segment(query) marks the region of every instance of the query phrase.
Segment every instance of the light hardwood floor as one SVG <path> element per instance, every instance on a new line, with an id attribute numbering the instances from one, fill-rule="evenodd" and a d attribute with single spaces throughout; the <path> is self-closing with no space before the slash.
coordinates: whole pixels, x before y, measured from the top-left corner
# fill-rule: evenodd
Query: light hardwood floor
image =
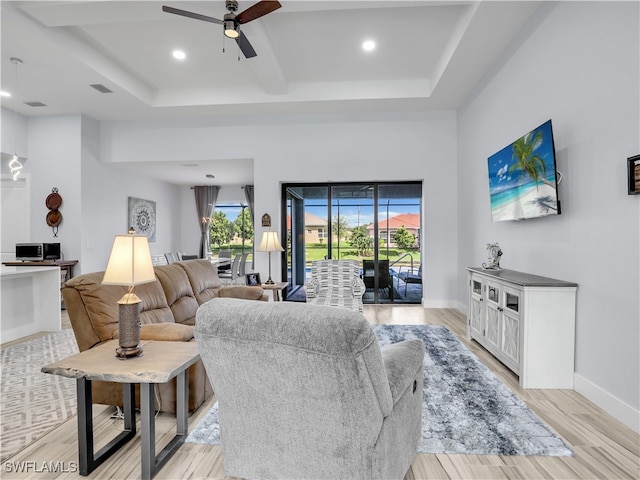
<path id="1" fill-rule="evenodd" d="M 372 323 L 389 324 L 444 324 L 538 414 L 553 429 L 562 436 L 575 453 L 575 457 L 538 457 L 418 454 L 404 480 L 424 479 L 640 479 L 640 441 L 638 435 L 572 390 L 523 390 L 519 388 L 517 378 L 477 344 L 466 340 L 465 318 L 459 311 L 447 309 L 424 309 L 419 306 L 376 306 L 366 305 L 365 314 Z M 10 459 L 13 466 L 28 461 L 40 470 L 20 474 L 7 472 L 4 465 L 0 474 L 3 479 L 17 478 L 58 479 L 79 478 L 76 472 L 41 473 L 45 462 L 57 463 L 64 470 L 72 470 L 77 459 L 76 422 L 74 417 Z M 224 479 L 220 447 L 185 443 L 163 469 L 156 475 L 155 479 Z M 116 454 L 86 478 L 97 479 L 140 479 L 140 444 L 138 435 L 129 446 Z M 112 436 L 120 426 L 119 421 L 110 419 L 111 408 L 96 406 L 94 410 L 96 442 L 98 448 Z M 157 449 L 162 448 L 175 432 L 175 417 L 162 413 L 156 420 Z M 190 416 L 190 425 L 195 425 L 215 402 L 213 397 Z"/>

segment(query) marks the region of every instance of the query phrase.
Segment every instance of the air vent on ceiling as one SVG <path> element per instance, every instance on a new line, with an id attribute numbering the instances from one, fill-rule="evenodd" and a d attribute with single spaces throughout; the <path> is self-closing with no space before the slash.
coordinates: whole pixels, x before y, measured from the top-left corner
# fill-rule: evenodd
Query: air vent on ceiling
<path id="1" fill-rule="evenodd" d="M 92 84 L 89 86 L 93 88 L 96 90 L 101 93 L 114 93 L 110 89 L 105 86 L 101 84 Z"/>
<path id="2" fill-rule="evenodd" d="M 23 102 L 27 105 L 33 107 L 44 107 L 47 105 L 39 101 L 30 101 L 28 102 Z"/>

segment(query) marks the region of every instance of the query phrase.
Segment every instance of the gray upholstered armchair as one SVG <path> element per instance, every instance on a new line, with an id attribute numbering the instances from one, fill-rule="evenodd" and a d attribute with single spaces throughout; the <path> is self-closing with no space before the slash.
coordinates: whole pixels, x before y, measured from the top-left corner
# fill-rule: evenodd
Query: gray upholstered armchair
<path id="1" fill-rule="evenodd" d="M 365 317 L 353 310 L 286 302 L 254 302 L 231 299 L 214 299 L 198 309 L 195 335 L 200 348 L 201 357 L 219 401 L 219 413 L 225 475 L 246 478 L 313 479 L 402 479 L 413 461 L 421 435 L 424 345 L 418 340 L 403 341 L 381 350 L 374 333 Z"/>
<path id="2" fill-rule="evenodd" d="M 327 259 L 312 261 L 310 281 L 305 282 L 306 302 L 318 305 L 347 307 L 362 312 L 363 310 L 362 297 L 365 291 L 365 285 L 359 274 L 360 270 L 359 263 L 354 260 L 344 260 Z"/>

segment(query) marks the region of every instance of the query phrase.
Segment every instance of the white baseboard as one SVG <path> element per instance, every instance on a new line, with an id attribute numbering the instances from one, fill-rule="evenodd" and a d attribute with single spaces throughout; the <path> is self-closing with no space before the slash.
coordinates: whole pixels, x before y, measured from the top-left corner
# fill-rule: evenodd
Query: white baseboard
<path id="1" fill-rule="evenodd" d="M 637 433 L 640 433 L 640 412 L 595 384 L 574 372 L 574 390 L 579 393 L 604 410 L 609 414 Z"/>

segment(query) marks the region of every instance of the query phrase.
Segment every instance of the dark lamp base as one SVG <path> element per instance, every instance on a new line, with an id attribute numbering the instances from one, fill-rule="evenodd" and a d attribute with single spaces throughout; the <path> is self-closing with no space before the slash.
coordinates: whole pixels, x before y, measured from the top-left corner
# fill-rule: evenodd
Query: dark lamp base
<path id="1" fill-rule="evenodd" d="M 116 348 L 116 357 L 120 358 L 120 359 L 124 360 L 131 356 L 138 356 L 142 355 L 143 351 L 141 345 L 136 347 L 129 347 L 121 348 L 123 347 Z"/>
<path id="2" fill-rule="evenodd" d="M 264 283 L 264 284 L 269 285 L 273 285 L 275 283 L 271 278 L 270 276 Z"/>
<path id="3" fill-rule="evenodd" d="M 139 312 L 141 303 L 139 300 L 134 303 L 119 303 L 119 346 L 116 350 L 116 356 L 121 359 L 126 360 L 128 357 L 140 355 L 142 351 L 140 344 L 140 327 Z"/>

